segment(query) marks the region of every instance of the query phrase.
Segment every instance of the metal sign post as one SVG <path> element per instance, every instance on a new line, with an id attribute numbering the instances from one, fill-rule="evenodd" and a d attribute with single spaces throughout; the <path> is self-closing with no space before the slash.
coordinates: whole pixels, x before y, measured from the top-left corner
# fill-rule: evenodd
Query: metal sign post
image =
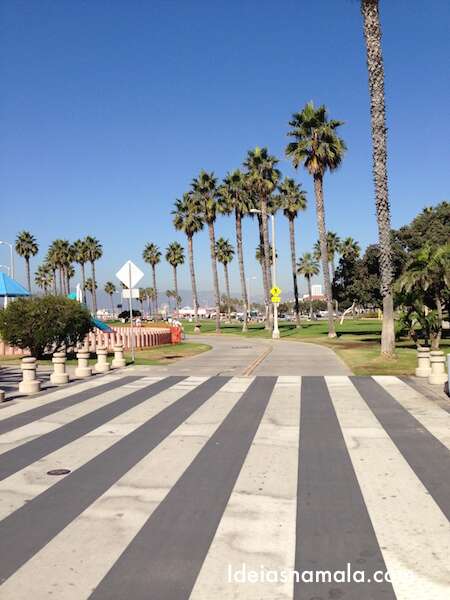
<path id="1" fill-rule="evenodd" d="M 130 291 L 129 296 L 129 303 L 130 323 L 131 333 L 130 337 L 131 351 L 131 357 L 133 364 L 135 361 L 135 351 L 133 322 L 132 303 L 132 296 L 131 292 L 132 286 L 131 263 L 131 260 L 128 265 L 128 287 Z"/>
<path id="2" fill-rule="evenodd" d="M 132 307 L 133 289 L 142 278 L 144 275 L 142 271 L 131 261 L 127 261 L 116 274 L 117 278 L 125 285 L 128 287 L 129 310 L 131 331 L 130 340 L 132 362 L 135 362 L 135 344 L 133 324 L 133 316 Z"/>

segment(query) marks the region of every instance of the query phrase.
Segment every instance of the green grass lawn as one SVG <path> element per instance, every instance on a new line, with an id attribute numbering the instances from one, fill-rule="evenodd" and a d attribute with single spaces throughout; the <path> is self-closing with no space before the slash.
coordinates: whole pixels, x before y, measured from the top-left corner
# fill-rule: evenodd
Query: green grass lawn
<path id="1" fill-rule="evenodd" d="M 381 321 L 369 319 L 360 319 L 354 320 L 348 319 L 342 325 L 336 323 L 337 338 L 331 340 L 327 336 L 327 321 L 311 322 L 303 322 L 301 328 L 297 329 L 294 323 L 280 322 L 279 326 L 281 338 L 285 340 L 308 342 L 327 346 L 335 351 L 356 375 L 403 375 L 413 374 L 416 366 L 416 346 L 411 340 L 402 339 L 397 342 L 396 353 L 396 358 L 389 360 L 380 357 L 380 347 Z M 244 335 L 241 330 L 242 325 L 238 323 L 222 324 L 222 333 L 227 334 L 234 334 L 241 335 L 251 338 L 271 338 L 271 333 L 265 330 L 263 324 L 250 325 L 249 331 Z M 210 334 L 215 332 L 215 322 L 211 320 L 203 320 L 201 324 L 201 334 Z M 450 353 L 450 337 L 441 340 L 441 348 L 445 353 Z M 194 323 L 184 322 L 183 325 L 186 333 L 193 333 Z"/>
<path id="2" fill-rule="evenodd" d="M 206 351 L 212 348 L 208 345 L 194 342 L 183 342 L 180 344 L 169 344 L 136 351 L 136 359 L 135 364 L 140 365 L 161 365 L 168 364 L 181 358 L 195 355 Z M 20 364 L 20 355 L 13 357 L 0 357 L 0 365 L 16 365 Z M 39 359 L 38 364 L 42 366 L 52 367 L 52 363 L 50 358 Z M 76 366 L 77 362 L 76 356 L 68 356 L 66 365 Z M 92 353 L 88 363 L 93 366 L 96 362 L 96 356 Z M 125 351 L 124 356 L 128 363 L 131 363 L 131 354 Z M 113 356 L 111 352 L 108 359 L 110 362 Z"/>

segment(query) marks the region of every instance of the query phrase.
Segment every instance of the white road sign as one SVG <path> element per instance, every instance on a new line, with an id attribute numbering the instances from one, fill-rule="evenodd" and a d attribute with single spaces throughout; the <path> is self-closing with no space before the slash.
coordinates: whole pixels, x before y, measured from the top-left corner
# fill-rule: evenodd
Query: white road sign
<path id="1" fill-rule="evenodd" d="M 130 260 L 126 262 L 116 274 L 116 277 L 125 285 L 129 288 L 134 288 L 143 277 L 144 273 Z"/>
<path id="2" fill-rule="evenodd" d="M 129 299 L 130 297 L 130 290 L 131 292 L 131 298 L 134 299 L 139 299 L 139 289 L 137 288 L 132 288 L 131 290 L 127 289 L 123 289 L 122 292 L 122 298 L 125 299 Z"/>

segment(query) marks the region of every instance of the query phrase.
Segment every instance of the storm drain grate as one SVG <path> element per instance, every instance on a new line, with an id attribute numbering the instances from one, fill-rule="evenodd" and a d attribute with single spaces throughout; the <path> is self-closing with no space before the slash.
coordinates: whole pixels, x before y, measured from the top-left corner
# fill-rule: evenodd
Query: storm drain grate
<path id="1" fill-rule="evenodd" d="M 48 470 L 47 475 L 55 476 L 59 476 L 69 474 L 71 471 L 68 469 L 61 468 L 59 469 Z"/>

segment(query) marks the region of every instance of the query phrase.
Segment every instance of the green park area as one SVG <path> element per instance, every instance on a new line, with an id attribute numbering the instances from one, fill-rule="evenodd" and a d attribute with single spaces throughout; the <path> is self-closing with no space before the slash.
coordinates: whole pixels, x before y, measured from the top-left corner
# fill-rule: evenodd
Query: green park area
<path id="1" fill-rule="evenodd" d="M 416 344 L 407 337 L 399 337 L 396 342 L 395 358 L 384 358 L 379 353 L 382 322 L 374 319 L 348 319 L 341 325 L 336 323 L 337 338 L 328 338 L 327 321 L 305 322 L 298 329 L 294 323 L 279 323 L 280 338 L 287 341 L 313 343 L 330 347 L 348 365 L 355 375 L 412 375 L 417 364 L 417 351 Z M 221 330 L 222 334 L 231 334 L 243 336 L 250 338 L 271 338 L 271 331 L 266 330 L 263 324 L 250 324 L 248 332 L 242 333 L 242 324 L 238 323 L 222 324 Z M 201 325 L 201 334 L 213 334 L 215 330 L 215 322 L 211 320 L 202 320 Z M 450 336 L 441 340 L 440 349 L 446 353 L 450 353 Z M 194 330 L 194 323 L 184 322 L 183 325 L 186 333 L 191 334 Z"/>

